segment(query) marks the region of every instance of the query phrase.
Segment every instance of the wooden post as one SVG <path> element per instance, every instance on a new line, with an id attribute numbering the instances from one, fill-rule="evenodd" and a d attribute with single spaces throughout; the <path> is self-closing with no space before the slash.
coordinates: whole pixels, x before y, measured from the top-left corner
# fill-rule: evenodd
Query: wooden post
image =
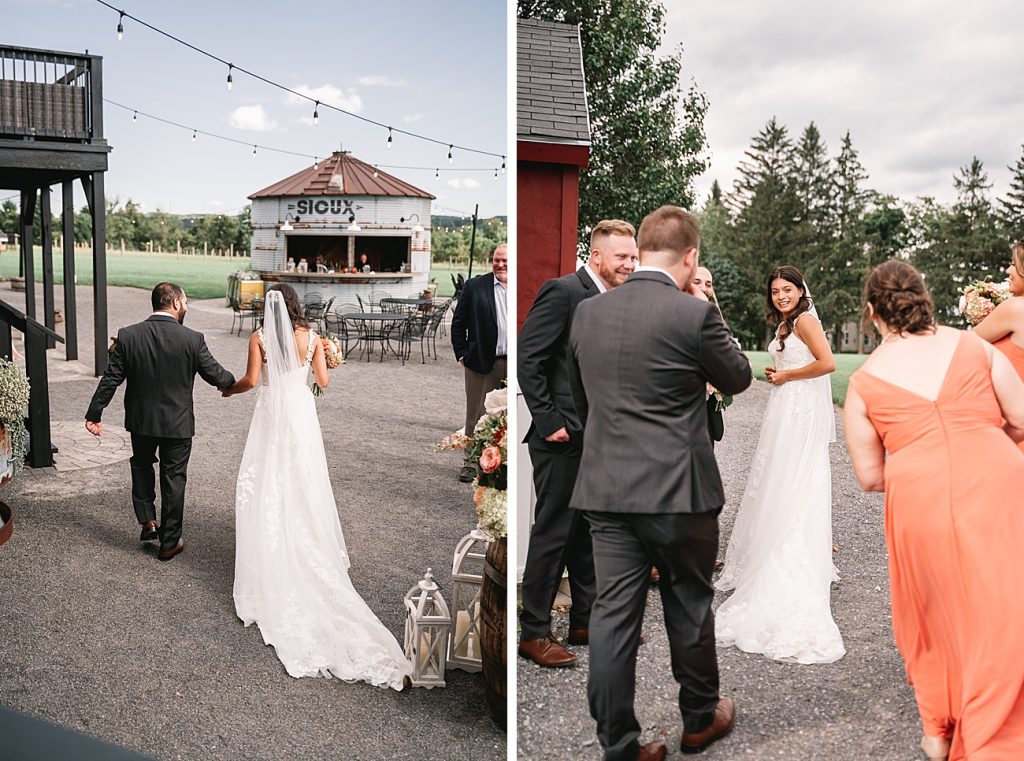
<path id="1" fill-rule="evenodd" d="M 64 313 L 66 351 L 66 360 L 78 360 L 77 327 L 77 308 L 76 297 L 75 250 L 73 192 L 73 181 L 67 180 L 62 183 L 63 201 L 62 221 L 63 231 Z"/>
<path id="2" fill-rule="evenodd" d="M 347 238 L 347 250 L 348 266 L 351 270 L 355 265 L 355 236 L 350 234 Z M 287 258 L 285 264 L 287 269 Z"/>
<path id="3" fill-rule="evenodd" d="M 93 244 L 94 342 L 95 376 L 102 375 L 107 365 L 107 345 L 108 325 L 107 302 L 107 274 L 105 248 L 105 209 L 104 172 L 92 172 L 91 179 L 90 207 L 93 219 Z"/>
<path id="4" fill-rule="evenodd" d="M 30 437 L 29 465 L 34 468 L 53 466 L 50 432 L 50 419 L 46 357 L 46 336 L 32 323 L 27 323 L 24 336 L 26 371 L 32 389 L 29 400 L 29 423 L 28 428 Z"/>
<path id="5" fill-rule="evenodd" d="M 34 318 L 36 314 L 35 303 L 35 289 L 33 238 L 33 223 L 35 211 L 37 191 L 34 187 L 31 191 L 21 191 L 21 214 L 20 237 L 25 285 L 25 311 L 27 315 Z"/>
<path id="6" fill-rule="evenodd" d="M 42 241 L 43 297 L 43 324 L 51 330 L 55 330 L 54 299 L 53 241 L 50 187 L 45 186 L 40 189 L 40 206 Z M 47 335 L 45 339 L 46 349 L 55 348 L 56 342 L 51 336 Z"/>

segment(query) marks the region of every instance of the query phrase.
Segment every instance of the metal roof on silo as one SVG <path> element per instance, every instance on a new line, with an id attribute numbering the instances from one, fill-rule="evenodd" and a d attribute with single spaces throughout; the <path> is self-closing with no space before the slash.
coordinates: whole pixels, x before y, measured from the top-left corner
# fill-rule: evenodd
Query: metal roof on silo
<path id="1" fill-rule="evenodd" d="M 334 195 L 412 197 L 435 199 L 435 196 L 358 159 L 347 152 L 334 152 L 330 157 L 274 184 L 250 195 L 249 199 L 284 196 L 330 196 Z"/>

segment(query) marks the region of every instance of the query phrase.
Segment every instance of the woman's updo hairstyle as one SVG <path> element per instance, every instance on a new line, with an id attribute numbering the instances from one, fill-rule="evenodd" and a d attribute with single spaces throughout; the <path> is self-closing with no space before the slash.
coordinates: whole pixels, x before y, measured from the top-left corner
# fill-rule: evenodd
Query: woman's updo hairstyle
<path id="1" fill-rule="evenodd" d="M 933 330 L 935 326 L 934 309 L 932 299 L 921 275 L 913 266 L 898 260 L 890 260 L 872 269 L 868 277 L 864 293 L 865 304 L 863 322 L 865 329 L 870 325 L 871 320 L 866 305 L 871 306 L 878 317 L 895 333 L 919 333 Z"/>

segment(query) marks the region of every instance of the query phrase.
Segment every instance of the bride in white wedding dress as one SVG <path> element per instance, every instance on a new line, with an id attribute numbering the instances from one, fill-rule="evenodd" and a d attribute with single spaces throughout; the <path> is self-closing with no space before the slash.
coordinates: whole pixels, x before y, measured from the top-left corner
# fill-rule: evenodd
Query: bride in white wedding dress
<path id="1" fill-rule="evenodd" d="M 305 324 L 297 295 L 289 285 L 271 287 L 266 297 L 264 326 L 250 338 L 247 372 L 225 395 L 243 392 L 260 386 L 236 485 L 236 553 L 234 591 L 236 613 L 246 626 L 257 623 L 266 644 L 273 645 L 289 676 L 327 676 L 401 690 L 411 669 L 397 640 L 377 618 L 352 585 L 348 572 L 350 563 L 329 478 L 320 425 L 308 380 L 310 368 L 321 388 L 328 385 L 325 357 L 316 335 Z"/>
<path id="2" fill-rule="evenodd" d="M 718 589 L 735 591 L 716 611 L 716 642 L 779 660 L 808 664 L 836 662 L 846 651 L 830 610 L 830 586 L 838 578 L 832 558 L 831 476 L 828 444 L 835 441 L 835 422 L 829 375 L 836 365 L 801 273 L 788 265 L 773 271 L 768 280 L 768 301 L 780 327 L 768 349 L 774 365 L 766 370 L 771 389 L 746 487 L 728 545 L 724 568 L 715 585 Z"/>

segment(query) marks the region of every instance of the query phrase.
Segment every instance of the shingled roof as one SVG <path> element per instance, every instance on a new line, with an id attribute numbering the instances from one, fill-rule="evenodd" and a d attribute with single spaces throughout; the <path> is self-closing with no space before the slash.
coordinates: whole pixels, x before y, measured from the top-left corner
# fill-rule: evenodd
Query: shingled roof
<path id="1" fill-rule="evenodd" d="M 289 177 L 250 195 L 249 199 L 284 196 L 320 196 L 343 195 L 415 197 L 434 199 L 433 195 L 357 159 L 347 152 L 334 152 L 330 157 L 319 162 L 317 166 L 308 167 Z"/>
<path id="2" fill-rule="evenodd" d="M 590 128 L 579 29 L 576 25 L 529 19 L 517 19 L 517 136 L 519 140 L 584 144 L 590 144 Z"/>

